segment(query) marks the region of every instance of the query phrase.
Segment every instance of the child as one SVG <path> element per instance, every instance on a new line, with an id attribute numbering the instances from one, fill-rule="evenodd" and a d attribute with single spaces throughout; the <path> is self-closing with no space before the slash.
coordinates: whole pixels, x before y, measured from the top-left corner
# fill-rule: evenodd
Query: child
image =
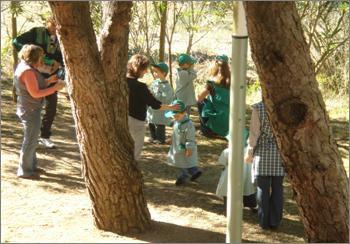
<path id="1" fill-rule="evenodd" d="M 253 105 L 252 115 L 250 125 L 250 135 L 248 141 L 248 147 L 245 156 L 245 162 L 249 163 L 253 162 L 253 169 L 254 175 L 257 185 L 258 215 L 259 219 L 259 224 L 262 229 L 276 229 L 282 220 L 283 208 L 283 187 L 284 169 L 282 165 L 282 161 L 268 118 L 263 102 L 262 101 Z"/>
<path id="2" fill-rule="evenodd" d="M 256 197 L 256 189 L 252 182 L 251 171 L 251 165 L 245 164 L 244 162 L 243 167 L 243 206 L 248 207 L 254 212 L 256 212 L 256 204 L 257 206 Z M 228 170 L 227 165 L 228 167 L 229 148 L 226 148 L 221 154 L 218 161 L 219 164 L 225 166 L 222 172 L 217 186 L 216 195 L 224 199 L 224 211 L 226 211 L 227 197 L 227 186 Z M 248 136 L 248 132 L 245 128 L 244 132 L 244 140 L 246 143 Z M 228 136 L 225 137 L 229 140 Z M 246 152 L 246 147 L 245 150 Z"/>
<path id="3" fill-rule="evenodd" d="M 152 64 L 152 69 L 155 79 L 150 86 L 150 90 L 154 97 L 163 104 L 169 104 L 173 100 L 174 94 L 173 90 L 166 78 L 169 69 L 167 64 L 162 62 L 157 64 Z M 160 144 L 165 144 L 165 126 L 170 124 L 171 120 L 165 117 L 165 112 L 160 110 L 155 110 L 151 107 L 149 107 L 147 113 L 147 118 L 151 136 L 150 142 Z"/>
<path id="4" fill-rule="evenodd" d="M 176 185 L 180 185 L 184 184 L 190 175 L 190 180 L 193 181 L 199 177 L 202 173 L 200 169 L 197 167 L 198 163 L 197 148 L 195 137 L 195 128 L 192 122 L 188 117 L 186 110 L 186 106 L 183 102 L 179 100 L 175 100 L 172 104 L 173 106 L 177 105 L 179 109 L 171 111 L 166 112 L 165 115 L 167 117 L 173 117 L 175 121 L 173 128 L 172 143 L 169 150 L 167 158 L 167 163 L 173 166 L 180 168 L 180 174 L 175 183 Z"/>
<path id="5" fill-rule="evenodd" d="M 186 111 L 188 115 L 190 115 L 191 107 L 191 106 L 197 104 L 196 100 L 194 86 L 193 82 L 196 78 L 197 76 L 196 72 L 193 68 L 193 66 L 196 62 L 197 61 L 190 56 L 186 54 L 180 54 L 177 60 L 179 65 L 179 68 L 177 69 L 176 80 L 176 89 L 175 93 L 176 99 L 178 99 L 182 101 L 186 106 Z"/>

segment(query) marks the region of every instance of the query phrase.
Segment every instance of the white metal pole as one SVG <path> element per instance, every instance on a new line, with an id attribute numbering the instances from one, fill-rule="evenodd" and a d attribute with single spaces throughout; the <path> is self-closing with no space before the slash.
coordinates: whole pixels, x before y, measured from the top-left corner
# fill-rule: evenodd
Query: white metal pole
<path id="1" fill-rule="evenodd" d="M 230 148 L 228 168 L 227 217 L 227 228 L 226 243 L 240 243 L 242 234 L 242 202 L 243 196 L 242 192 L 243 188 L 242 178 L 243 172 L 243 152 L 244 148 L 243 135 L 243 131 L 245 124 L 245 98 L 246 78 L 247 56 L 247 48 L 248 38 L 246 24 L 245 14 L 242 1 L 238 2 L 234 2 L 234 17 L 232 41 L 231 85 L 230 92 L 230 137 L 229 148 Z"/>

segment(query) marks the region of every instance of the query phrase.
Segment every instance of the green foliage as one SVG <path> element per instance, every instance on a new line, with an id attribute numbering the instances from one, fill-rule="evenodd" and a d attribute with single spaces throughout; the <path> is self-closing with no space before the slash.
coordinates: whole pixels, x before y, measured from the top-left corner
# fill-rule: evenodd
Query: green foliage
<path id="1" fill-rule="evenodd" d="M 310 48 L 310 53 L 315 65 L 315 69 L 321 89 L 328 90 L 337 93 L 346 93 L 348 89 L 349 71 L 349 32 L 349 2 L 341 1 L 330 2 L 330 1 L 315 2 L 305 1 L 298 1 L 296 4 L 301 20 L 306 40 Z"/>
<path id="2" fill-rule="evenodd" d="M 91 17 L 93 25 L 94 30 L 97 35 L 100 33 L 102 26 L 102 6 L 100 1 L 91 1 L 90 3 L 90 7 Z"/>
<path id="3" fill-rule="evenodd" d="M 250 95 L 255 93 L 261 90 L 260 84 L 260 80 L 258 78 L 257 80 L 250 82 L 247 84 L 247 90 L 246 88 L 247 94 L 248 95 Z"/>

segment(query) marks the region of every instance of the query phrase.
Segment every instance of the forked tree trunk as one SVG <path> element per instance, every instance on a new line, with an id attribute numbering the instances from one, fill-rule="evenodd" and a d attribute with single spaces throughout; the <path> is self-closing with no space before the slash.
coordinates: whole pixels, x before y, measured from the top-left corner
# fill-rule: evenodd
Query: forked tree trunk
<path id="1" fill-rule="evenodd" d="M 332 137 L 328 117 L 323 99 L 317 85 L 314 68 L 306 42 L 304 38 L 300 21 L 294 2 L 245 2 L 248 30 L 253 58 L 261 81 L 263 97 L 276 139 L 283 158 L 286 171 L 296 194 L 296 199 L 306 232 L 307 240 L 311 242 L 348 242 L 349 204 L 348 179 L 336 144 Z"/>
<path id="2" fill-rule="evenodd" d="M 133 157 L 133 142 L 129 134 L 127 125 L 128 103 L 128 88 L 125 80 L 128 44 L 128 38 L 131 2 L 108 2 L 104 14 L 104 21 L 105 25 L 102 32 L 101 49 L 99 53 L 90 16 L 88 2 L 56 2 L 49 3 L 58 23 L 58 31 L 67 71 L 69 75 L 69 89 L 82 162 L 83 174 L 92 204 L 94 222 L 98 228 L 120 234 L 144 231 L 150 227 L 150 216 L 143 193 L 143 187 L 142 176 Z"/>

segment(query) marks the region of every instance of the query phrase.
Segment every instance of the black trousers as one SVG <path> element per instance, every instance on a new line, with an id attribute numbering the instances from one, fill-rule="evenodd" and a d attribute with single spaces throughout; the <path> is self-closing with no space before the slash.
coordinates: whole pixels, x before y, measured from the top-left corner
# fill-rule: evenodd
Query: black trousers
<path id="1" fill-rule="evenodd" d="M 165 141 L 166 132 L 165 129 L 165 125 L 161 125 L 157 124 L 149 123 L 149 128 L 151 137 L 153 140 L 157 140 L 164 144 Z"/>
<path id="2" fill-rule="evenodd" d="M 45 101 L 44 114 L 42 119 L 41 128 L 41 137 L 44 138 L 48 139 L 51 135 L 51 129 L 56 113 L 57 107 L 57 103 L 58 97 L 57 92 L 45 97 Z"/>
<path id="3" fill-rule="evenodd" d="M 283 182 L 284 176 L 257 176 L 257 200 L 259 208 L 258 209 L 259 225 L 263 228 L 273 227 L 277 227 L 280 223 L 282 219 L 283 211 Z"/>

